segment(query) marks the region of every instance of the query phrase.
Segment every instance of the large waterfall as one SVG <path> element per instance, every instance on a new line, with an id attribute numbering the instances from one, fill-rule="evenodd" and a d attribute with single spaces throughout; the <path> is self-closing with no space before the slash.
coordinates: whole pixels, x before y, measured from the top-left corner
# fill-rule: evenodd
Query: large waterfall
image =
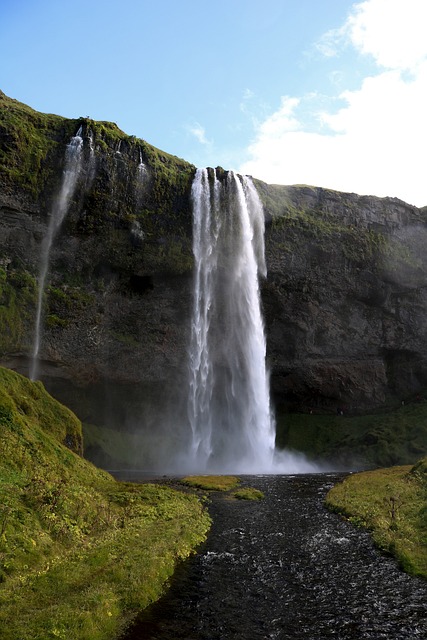
<path id="1" fill-rule="evenodd" d="M 264 220 L 261 202 L 251 180 L 229 172 L 223 182 L 218 179 L 214 170 L 198 169 L 192 186 L 193 214 L 193 248 L 195 260 L 194 296 L 189 361 L 190 374 L 188 411 L 191 428 L 191 443 L 188 463 L 193 469 L 221 472 L 262 472 L 271 470 L 274 451 L 275 430 L 270 408 L 268 377 L 265 364 L 266 346 L 260 303 L 258 275 L 266 275 L 264 252 Z"/>
<path id="2" fill-rule="evenodd" d="M 59 192 L 52 208 L 47 231 L 42 243 L 38 284 L 38 293 L 33 348 L 30 371 L 30 379 L 36 380 L 38 372 L 38 361 L 42 331 L 42 317 L 43 301 L 49 265 L 50 254 L 53 242 L 67 212 L 70 201 L 74 193 L 81 168 L 83 152 L 82 126 L 70 141 L 66 148 L 64 169 Z"/>

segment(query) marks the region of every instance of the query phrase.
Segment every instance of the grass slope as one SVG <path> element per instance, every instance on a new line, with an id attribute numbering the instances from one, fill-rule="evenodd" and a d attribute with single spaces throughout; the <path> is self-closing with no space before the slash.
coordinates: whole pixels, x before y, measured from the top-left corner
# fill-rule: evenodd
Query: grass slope
<path id="1" fill-rule="evenodd" d="M 51 638 L 66 638 L 70 640 L 97 640 L 114 638 L 135 613 L 159 597 L 178 560 L 187 556 L 204 538 L 209 525 L 209 518 L 196 497 L 161 486 L 120 483 L 79 456 L 77 452 L 81 449 L 81 425 L 72 413 L 49 396 L 40 383 L 34 383 L 8 370 L 0 369 L 0 639 L 5 640 L 47 640 Z"/>
<path id="2" fill-rule="evenodd" d="M 387 412 L 369 415 L 351 416 L 277 413 L 277 447 L 299 450 L 314 459 L 321 459 L 346 466 L 360 468 L 374 466 L 388 467 L 394 465 L 413 464 L 427 453 L 427 398 L 421 398 Z"/>
<path id="3" fill-rule="evenodd" d="M 413 466 L 401 466 L 365 472 L 348 476 L 343 482 L 336 485 L 326 496 L 326 506 L 344 515 L 357 525 L 367 527 L 372 533 L 373 538 L 380 549 L 395 556 L 399 561 L 403 569 L 412 574 L 427 578 L 427 457 Z"/>

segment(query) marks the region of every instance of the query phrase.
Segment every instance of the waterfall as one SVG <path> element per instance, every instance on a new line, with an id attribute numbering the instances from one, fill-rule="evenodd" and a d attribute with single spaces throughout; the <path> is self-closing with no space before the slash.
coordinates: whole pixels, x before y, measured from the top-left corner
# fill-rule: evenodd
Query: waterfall
<path id="1" fill-rule="evenodd" d="M 34 381 L 37 377 L 38 361 L 42 329 L 41 325 L 43 301 L 49 264 L 50 254 L 53 242 L 67 212 L 70 201 L 74 193 L 81 168 L 83 146 L 82 129 L 81 125 L 75 136 L 70 141 L 66 148 L 64 168 L 59 192 L 52 208 L 47 231 L 42 243 L 38 283 L 38 293 L 35 324 L 34 339 L 30 373 L 30 379 Z"/>
<path id="2" fill-rule="evenodd" d="M 139 155 L 138 173 L 138 177 L 140 181 L 144 181 L 145 178 L 147 174 L 147 168 L 145 164 L 142 159 L 142 155 L 140 150 Z"/>
<path id="3" fill-rule="evenodd" d="M 89 158 L 87 176 L 87 183 L 86 188 L 90 188 L 92 184 L 95 177 L 96 171 L 96 160 L 95 149 L 94 134 L 89 128 L 87 131 L 87 137 L 89 145 Z"/>
<path id="4" fill-rule="evenodd" d="M 139 161 L 137 167 L 137 171 L 135 185 L 135 194 L 136 204 L 139 208 L 142 204 L 144 195 L 146 188 L 146 183 L 148 176 L 148 170 L 146 164 L 143 162 L 141 150 L 139 150 Z"/>
<path id="5" fill-rule="evenodd" d="M 188 413 L 191 430 L 191 443 L 188 463 L 195 469 L 222 472 L 260 472 L 269 471 L 273 462 L 275 431 L 270 409 L 269 382 L 265 364 L 266 346 L 260 303 L 258 274 L 266 276 L 264 253 L 264 220 L 261 202 L 251 179 L 229 172 L 225 181 L 220 182 L 214 170 L 198 169 L 192 187 L 193 215 L 193 249 L 195 261 L 194 296 L 189 355 L 189 386 Z"/>

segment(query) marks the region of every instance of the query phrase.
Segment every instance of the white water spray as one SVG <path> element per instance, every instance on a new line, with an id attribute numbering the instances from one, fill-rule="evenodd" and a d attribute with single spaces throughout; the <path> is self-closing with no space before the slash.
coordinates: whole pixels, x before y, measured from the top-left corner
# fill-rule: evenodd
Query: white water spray
<path id="1" fill-rule="evenodd" d="M 30 371 L 30 376 L 31 380 L 37 379 L 38 359 L 41 341 L 41 325 L 43 301 L 49 264 L 51 248 L 54 240 L 67 212 L 69 204 L 75 190 L 81 167 L 83 152 L 83 148 L 82 127 L 80 127 L 76 134 L 70 141 L 66 148 L 65 157 L 65 164 L 60 189 L 51 212 L 48 228 L 42 243 L 38 284 L 38 293 L 34 337 L 33 350 Z"/>
<path id="2" fill-rule="evenodd" d="M 263 240 L 264 222 L 262 206 L 257 193 L 250 179 L 230 172 L 225 182 L 221 184 L 214 171 L 197 170 L 192 189 L 194 211 L 193 248 L 195 259 L 194 300 L 189 358 L 190 374 L 188 411 L 191 430 L 191 443 L 188 464 L 195 469 L 222 472 L 269 472 L 273 464 L 275 431 L 270 409 L 268 377 L 265 364 L 266 346 L 260 304 L 258 273 L 266 275 Z"/>

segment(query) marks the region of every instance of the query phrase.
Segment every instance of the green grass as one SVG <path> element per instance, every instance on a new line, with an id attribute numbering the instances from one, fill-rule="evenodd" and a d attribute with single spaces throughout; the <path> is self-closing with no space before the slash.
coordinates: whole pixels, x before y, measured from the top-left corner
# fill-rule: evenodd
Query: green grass
<path id="1" fill-rule="evenodd" d="M 209 476 L 189 476 L 182 479 L 181 482 L 187 486 L 208 491 L 214 491 L 229 492 L 230 497 L 242 500 L 260 500 L 264 498 L 263 492 L 251 487 L 243 487 L 235 491 L 230 491 L 240 484 L 241 480 L 235 476 L 223 476 L 219 475 Z"/>
<path id="2" fill-rule="evenodd" d="M 23 348 L 30 348 L 25 344 L 28 334 L 32 331 L 34 322 L 34 313 L 36 305 L 36 279 L 21 268 L 9 266 L 6 268 L 0 267 L 0 353 L 10 353 Z"/>
<path id="3" fill-rule="evenodd" d="M 366 527 L 371 531 L 373 538 L 380 549 L 393 555 L 397 558 L 403 569 L 412 574 L 427 578 L 427 457 L 414 466 L 401 466 L 360 473 L 349 476 L 330 491 L 326 498 L 326 505 L 331 509 L 344 515 L 356 525 Z"/>
<path id="4" fill-rule="evenodd" d="M 7 96 L 0 90 L 0 172 L 5 185 L 14 189 L 18 188 L 44 206 L 57 187 L 61 174 L 57 166 L 62 160 L 66 144 L 82 125 L 85 137 L 91 131 L 96 157 L 102 156 L 103 165 L 113 177 L 117 170 L 117 148 L 121 145 L 121 172 L 116 181 L 117 197 L 120 202 L 120 208 L 111 203 L 110 185 L 106 188 L 102 176 L 97 175 L 85 201 L 89 214 L 82 219 L 71 220 L 72 216 L 67 216 L 66 224 L 69 232 L 74 224 L 78 226 L 73 230 L 81 234 L 102 233 L 106 239 L 111 228 L 121 228 L 128 232 L 132 220 L 138 220 L 146 237 L 151 239 L 155 248 L 157 239 L 162 238 L 162 252 L 156 259 L 166 261 L 167 268 L 175 272 L 175 261 L 179 262 L 180 273 L 191 270 L 193 262 L 191 243 L 178 241 L 177 238 L 190 237 L 191 221 L 188 216 L 188 202 L 195 166 L 179 158 L 156 148 L 142 139 L 127 135 L 115 123 L 93 120 L 87 117 L 69 119 L 56 115 L 41 113 L 22 103 Z M 135 197 L 137 182 L 137 172 L 140 156 L 146 166 L 148 178 L 144 190 L 144 209 Z M 126 260 L 126 253 L 120 259 Z"/>
<path id="5" fill-rule="evenodd" d="M 228 491 L 236 487 L 240 482 L 239 478 L 232 476 L 223 476 L 219 475 L 211 476 L 205 475 L 207 476 L 189 476 L 182 479 L 181 482 L 186 485 L 192 487 L 210 491 Z"/>
<path id="6" fill-rule="evenodd" d="M 348 416 L 277 413 L 277 447 L 298 450 L 315 459 L 324 459 L 328 462 L 357 467 L 378 466 L 384 467 L 399 464 L 413 464 L 427 452 L 427 402 L 423 399 L 419 402 L 414 402 L 385 413 L 357 416 Z"/>
<path id="7" fill-rule="evenodd" d="M 299 251 L 303 250 L 301 238 L 305 238 L 307 245 L 314 244 L 331 254 L 338 245 L 348 261 L 356 263 L 371 264 L 371 268 L 381 270 L 385 262 L 398 272 L 409 267 L 409 273 L 420 268 L 420 259 L 412 241 L 406 240 L 393 241 L 378 231 L 361 227 L 357 223 L 357 196 L 355 202 L 354 195 L 307 185 L 269 185 L 255 178 L 255 184 L 267 214 L 271 216 L 273 227 L 275 231 L 274 237 L 269 240 L 283 251 L 293 251 L 297 245 Z M 344 224 L 342 218 L 343 211 L 355 221 L 355 224 Z M 378 205 L 387 210 L 387 200 L 378 201 Z M 331 202 L 337 205 L 331 208 Z"/>
<path id="8" fill-rule="evenodd" d="M 160 596 L 178 561 L 188 556 L 204 538 L 211 521 L 197 497 L 162 486 L 120 483 L 79 456 L 82 445 L 80 423 L 72 413 L 49 396 L 42 386 L 5 369 L 0 369 L 0 561 L 0 627 L 2 640 L 47 640 L 51 638 L 66 638 L 70 640 L 104 640 L 114 637 L 135 614 Z"/>
<path id="9" fill-rule="evenodd" d="M 250 487 L 244 487 L 232 493 L 232 496 L 237 499 L 244 500 L 251 500 L 256 501 L 264 499 L 264 493 L 257 489 Z"/>
<path id="10" fill-rule="evenodd" d="M 33 196 L 39 197 L 45 187 L 48 180 L 52 178 L 51 168 L 46 162 L 46 158 L 54 155 L 58 146 L 57 136 L 64 136 L 68 138 L 76 132 L 77 120 L 68 120 L 55 115 L 39 113 L 28 106 L 10 98 L 0 91 L 0 129 L 4 131 L 0 144 L 0 168 L 4 179 L 18 185 Z"/>

